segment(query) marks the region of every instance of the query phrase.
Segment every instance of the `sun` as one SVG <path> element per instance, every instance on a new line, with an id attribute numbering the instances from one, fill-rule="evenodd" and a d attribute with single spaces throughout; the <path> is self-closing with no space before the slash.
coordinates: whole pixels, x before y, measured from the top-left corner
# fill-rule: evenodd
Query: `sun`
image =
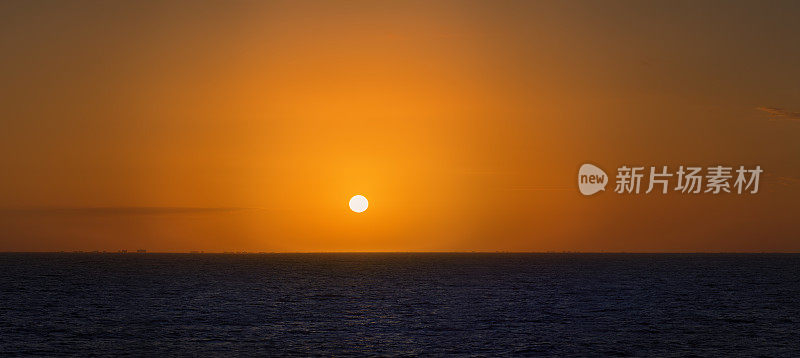
<path id="1" fill-rule="evenodd" d="M 350 209 L 354 212 L 359 213 L 364 212 L 368 207 L 368 200 L 362 195 L 355 195 L 350 199 L 349 204 Z"/>

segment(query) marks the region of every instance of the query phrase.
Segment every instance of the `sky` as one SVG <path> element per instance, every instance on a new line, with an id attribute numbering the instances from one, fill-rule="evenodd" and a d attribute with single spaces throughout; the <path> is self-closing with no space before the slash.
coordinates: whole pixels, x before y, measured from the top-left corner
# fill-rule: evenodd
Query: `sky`
<path id="1" fill-rule="evenodd" d="M 560 2 L 496 1 L 354 1 L 340 2 L 272 1 L 9 1 L 0 5 L 0 251 L 98 250 L 299 252 L 336 251 L 453 251 L 800 252 L 800 25 L 800 3 L 763 1 L 582 1 Z M 617 194 L 610 189 L 592 196 L 581 196 L 576 185 L 579 166 L 592 162 L 613 177 L 620 166 L 762 166 L 758 194 Z M 347 201 L 357 193 L 369 198 L 369 209 L 360 215 L 349 210 Z"/>

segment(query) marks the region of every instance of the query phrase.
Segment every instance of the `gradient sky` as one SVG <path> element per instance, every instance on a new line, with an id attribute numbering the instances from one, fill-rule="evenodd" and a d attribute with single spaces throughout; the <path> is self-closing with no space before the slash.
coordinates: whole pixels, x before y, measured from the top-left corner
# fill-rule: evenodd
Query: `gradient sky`
<path id="1" fill-rule="evenodd" d="M 117 250 L 192 251 L 800 251 L 800 2 L 609 1 L 541 2 L 378 2 L 24 1 L 0 2 L 0 251 Z M 610 191 L 583 198 L 575 186 L 578 166 L 593 162 L 613 175 L 621 165 L 760 165 L 765 171 L 757 195 L 620 195 Z M 356 215 L 346 207 L 350 196 L 363 193 L 370 201 L 369 211 Z"/>

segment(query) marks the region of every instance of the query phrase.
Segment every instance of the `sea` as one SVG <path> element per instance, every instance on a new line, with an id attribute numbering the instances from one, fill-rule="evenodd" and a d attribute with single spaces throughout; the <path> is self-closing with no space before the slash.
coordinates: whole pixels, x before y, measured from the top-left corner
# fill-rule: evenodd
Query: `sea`
<path id="1" fill-rule="evenodd" d="M 241 356 L 296 357 L 403 356 L 514 357 L 538 356 L 707 357 L 800 357 L 800 254 L 682 254 L 334 253 L 315 254 L 1 253 L 0 258 L 0 356 L 67 356 L 218 357 Z"/>

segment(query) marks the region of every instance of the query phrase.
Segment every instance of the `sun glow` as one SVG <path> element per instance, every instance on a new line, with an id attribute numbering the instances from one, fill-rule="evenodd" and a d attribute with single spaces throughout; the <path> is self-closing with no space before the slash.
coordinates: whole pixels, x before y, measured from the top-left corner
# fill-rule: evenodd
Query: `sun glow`
<path id="1" fill-rule="evenodd" d="M 349 204 L 350 209 L 355 212 L 358 213 L 364 212 L 368 207 L 368 201 L 364 196 L 360 195 L 355 195 L 350 199 Z"/>

